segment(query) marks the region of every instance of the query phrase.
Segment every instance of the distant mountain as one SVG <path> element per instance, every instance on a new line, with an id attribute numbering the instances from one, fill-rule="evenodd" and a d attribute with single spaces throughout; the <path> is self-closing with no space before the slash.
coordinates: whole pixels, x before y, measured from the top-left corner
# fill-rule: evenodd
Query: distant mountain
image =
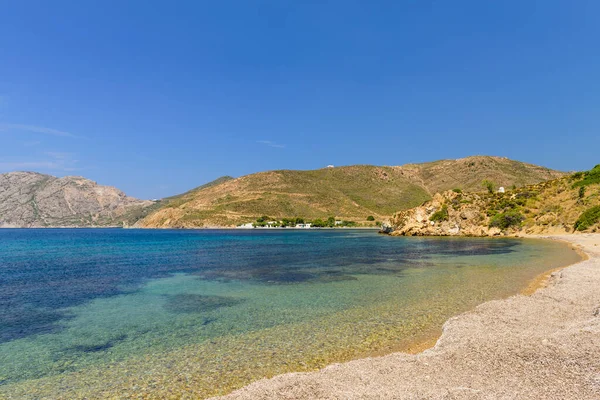
<path id="1" fill-rule="evenodd" d="M 82 177 L 72 176 L 60 178 L 48 175 L 31 172 L 13 172 L 0 175 L 0 227 L 80 227 L 103 226 L 119 226 L 132 223 L 141 218 L 155 206 L 153 202 L 141 200 L 126 196 L 123 192 L 113 187 L 99 185 L 92 181 Z"/>
<path id="2" fill-rule="evenodd" d="M 565 173 L 546 168 L 504 158 L 487 156 L 475 156 L 454 160 L 444 160 L 420 164 L 410 164 L 402 166 L 381 166 L 359 165 L 306 171 L 282 170 L 257 173 L 198 188 L 162 202 L 160 206 L 136 224 L 142 227 L 190 227 L 231 226 L 246 222 L 254 221 L 257 217 L 265 215 L 275 218 L 291 217 L 318 218 L 333 216 L 342 219 L 365 222 L 367 216 L 373 215 L 377 219 L 388 217 L 397 211 L 414 207 L 432 198 L 432 194 L 449 189 L 458 188 L 464 191 L 483 191 L 482 180 L 488 180 L 499 186 L 522 186 L 560 177 Z"/>

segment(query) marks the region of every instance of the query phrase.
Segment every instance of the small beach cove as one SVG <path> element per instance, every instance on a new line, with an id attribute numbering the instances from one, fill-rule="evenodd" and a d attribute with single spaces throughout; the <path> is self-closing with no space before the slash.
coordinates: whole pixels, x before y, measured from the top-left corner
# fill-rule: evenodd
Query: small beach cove
<path id="1" fill-rule="evenodd" d="M 263 270 L 248 263 L 241 271 L 223 267 L 201 270 L 185 267 L 185 257 L 179 253 L 177 272 L 144 281 L 131 287 L 127 292 L 101 297 L 69 307 L 69 317 L 60 331 L 13 340 L 3 344 L 21 348 L 20 357 L 36 357 L 44 347 L 55 359 L 41 375 L 0 385 L 0 392 L 9 398 L 103 398 L 108 397 L 195 398 L 228 392 L 258 379 L 286 372 L 311 371 L 333 363 L 399 351 L 419 351 L 437 338 L 445 320 L 489 300 L 505 298 L 526 288 L 529 283 L 543 272 L 578 261 L 580 257 L 565 244 L 527 239 L 488 239 L 390 238 L 364 232 L 355 232 L 287 233 L 268 232 L 265 253 L 258 253 L 264 263 L 280 268 Z M 253 233 L 240 233 L 238 238 L 212 238 L 217 241 L 231 240 L 231 248 L 209 247 L 212 254 L 221 254 L 219 266 L 248 260 L 242 249 L 245 242 L 256 240 Z M 184 232 L 186 246 L 190 246 L 193 266 L 198 263 L 199 238 Z M 163 254 L 162 239 L 151 237 L 157 255 Z M 221 259 L 235 248 L 241 253 L 223 264 Z M 294 250 L 308 245 L 318 258 L 303 250 L 294 259 Z M 128 315 L 128 325 L 115 320 L 115 314 Z M 273 248 L 286 248 L 270 260 Z M 546 255 L 544 266 L 535 262 Z M 181 247 L 181 237 L 172 244 Z M 258 243 L 245 244 L 254 249 Z M 56 362 L 62 362 L 62 372 Z"/>
<path id="2" fill-rule="evenodd" d="M 553 271 L 543 284 L 546 273 L 537 278 L 539 289 L 529 295 L 517 295 L 504 300 L 486 302 L 473 310 L 452 318 L 444 324 L 443 333 L 434 347 L 416 355 L 401 353 L 332 365 L 317 372 L 306 374 L 288 374 L 254 383 L 221 399 L 311 399 L 368 398 L 423 399 L 540 399 L 596 399 L 600 397 L 600 260 L 600 234 L 581 234 L 534 237 L 563 241 L 571 244 L 586 255 L 583 260 L 573 265 Z"/>

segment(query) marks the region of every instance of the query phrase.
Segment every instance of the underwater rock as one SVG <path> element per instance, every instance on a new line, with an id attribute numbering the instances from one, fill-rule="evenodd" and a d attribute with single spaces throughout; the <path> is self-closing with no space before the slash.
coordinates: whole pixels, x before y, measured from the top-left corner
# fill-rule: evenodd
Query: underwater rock
<path id="1" fill-rule="evenodd" d="M 194 294 L 179 294 L 175 295 L 169 295 L 166 303 L 164 307 L 167 311 L 175 313 L 198 313 L 210 311 L 223 307 L 231 307 L 243 302 L 243 300 L 229 297 Z"/>

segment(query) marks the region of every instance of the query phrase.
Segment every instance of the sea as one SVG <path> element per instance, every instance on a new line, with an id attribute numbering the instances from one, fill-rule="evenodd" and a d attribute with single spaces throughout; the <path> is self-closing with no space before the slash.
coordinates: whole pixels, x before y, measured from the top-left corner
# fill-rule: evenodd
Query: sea
<path id="1" fill-rule="evenodd" d="M 435 343 L 445 321 L 484 302 L 517 294 L 545 271 L 577 262 L 581 257 L 567 245 L 556 241 L 512 238 L 463 238 L 391 237 L 368 230 L 336 229 L 306 230 L 147 230 L 125 229 L 0 229 L 0 398 L 45 398 L 60 399 L 121 397 L 176 398 L 203 398 L 226 393 L 259 379 L 287 372 L 316 370 L 329 364 L 398 351 L 418 351 Z"/>

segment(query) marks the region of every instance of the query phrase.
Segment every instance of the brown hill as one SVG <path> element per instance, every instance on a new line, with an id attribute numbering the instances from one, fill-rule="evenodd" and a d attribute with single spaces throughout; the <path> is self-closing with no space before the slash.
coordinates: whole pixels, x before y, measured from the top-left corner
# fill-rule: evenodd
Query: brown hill
<path id="1" fill-rule="evenodd" d="M 480 190 L 483 179 L 505 186 L 521 186 L 559 177 L 564 173 L 545 168 L 504 158 L 487 156 L 475 156 L 456 160 L 444 160 L 428 163 L 399 166 L 377 166 L 361 165 L 305 171 L 283 170 L 256 173 L 195 190 L 163 202 L 160 208 L 138 223 L 141 227 L 182 227 L 231 226 L 255 220 L 258 216 L 267 215 L 274 218 L 299 217 L 310 219 L 332 216 L 352 221 L 365 222 L 367 216 L 372 215 L 379 219 L 387 217 L 397 210 L 408 209 L 431 199 L 433 193 L 443 190 L 458 188 L 467 191 Z"/>

